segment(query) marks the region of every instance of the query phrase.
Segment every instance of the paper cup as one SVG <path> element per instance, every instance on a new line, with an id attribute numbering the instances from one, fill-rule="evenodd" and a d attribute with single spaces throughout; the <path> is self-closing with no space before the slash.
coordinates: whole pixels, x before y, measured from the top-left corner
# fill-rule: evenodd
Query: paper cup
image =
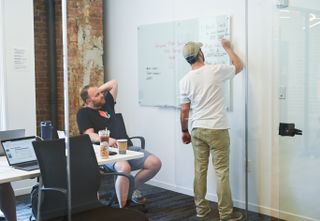
<path id="1" fill-rule="evenodd" d="M 119 152 L 119 154 L 126 154 L 127 148 L 127 139 L 121 139 L 117 140 L 117 141 Z"/>

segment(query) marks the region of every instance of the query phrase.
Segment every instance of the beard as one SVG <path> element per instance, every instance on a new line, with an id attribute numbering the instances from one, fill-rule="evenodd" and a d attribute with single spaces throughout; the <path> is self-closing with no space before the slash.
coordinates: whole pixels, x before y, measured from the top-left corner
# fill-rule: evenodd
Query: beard
<path id="1" fill-rule="evenodd" d="M 100 109 L 106 102 L 104 98 L 99 101 L 94 102 L 94 108 L 96 109 Z"/>

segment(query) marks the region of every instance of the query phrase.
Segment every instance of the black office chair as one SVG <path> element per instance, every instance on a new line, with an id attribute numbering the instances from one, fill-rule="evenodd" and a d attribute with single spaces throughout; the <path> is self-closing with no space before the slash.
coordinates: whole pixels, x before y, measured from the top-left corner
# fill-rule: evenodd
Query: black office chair
<path id="1" fill-rule="evenodd" d="M 71 182 L 71 208 L 73 221 L 86 221 L 90 220 L 99 221 L 112 221 L 116 220 L 125 221 L 143 221 L 148 220 L 144 214 L 136 210 L 113 208 L 102 204 L 97 197 L 97 193 L 100 183 L 101 175 L 94 151 L 90 139 L 88 135 L 82 135 L 70 138 L 70 160 Z M 43 185 L 41 192 L 40 214 L 41 220 L 67 220 L 67 198 L 66 194 L 67 184 L 65 148 L 65 141 L 62 139 L 59 140 L 43 141 L 35 141 L 33 144 L 39 164 Z"/>
<path id="2" fill-rule="evenodd" d="M 128 141 L 128 146 L 133 146 L 133 140 L 138 139 L 140 142 L 140 147 L 143 149 L 145 149 L 145 141 L 144 137 L 140 136 L 137 136 L 129 137 L 127 133 L 123 117 L 121 113 L 116 113 L 115 116 L 115 126 L 112 136 L 117 139 L 127 139 Z"/>

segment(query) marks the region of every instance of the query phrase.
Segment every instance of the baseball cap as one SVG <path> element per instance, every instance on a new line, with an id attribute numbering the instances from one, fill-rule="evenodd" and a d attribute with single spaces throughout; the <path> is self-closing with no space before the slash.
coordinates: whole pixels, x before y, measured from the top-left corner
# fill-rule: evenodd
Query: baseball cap
<path id="1" fill-rule="evenodd" d="M 183 55 L 185 59 L 193 57 L 196 57 L 198 55 L 200 48 L 204 45 L 200 42 L 196 42 L 190 41 L 191 42 L 187 42 L 184 46 L 183 51 Z"/>

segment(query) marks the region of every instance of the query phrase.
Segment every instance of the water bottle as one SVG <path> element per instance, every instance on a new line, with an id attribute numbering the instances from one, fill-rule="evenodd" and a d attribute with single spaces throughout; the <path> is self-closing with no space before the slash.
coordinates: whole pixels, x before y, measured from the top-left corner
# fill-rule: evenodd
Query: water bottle
<path id="1" fill-rule="evenodd" d="M 51 140 L 52 138 L 53 131 L 51 130 L 53 129 L 51 121 L 41 121 L 40 125 L 41 129 L 41 138 L 44 140 Z"/>

